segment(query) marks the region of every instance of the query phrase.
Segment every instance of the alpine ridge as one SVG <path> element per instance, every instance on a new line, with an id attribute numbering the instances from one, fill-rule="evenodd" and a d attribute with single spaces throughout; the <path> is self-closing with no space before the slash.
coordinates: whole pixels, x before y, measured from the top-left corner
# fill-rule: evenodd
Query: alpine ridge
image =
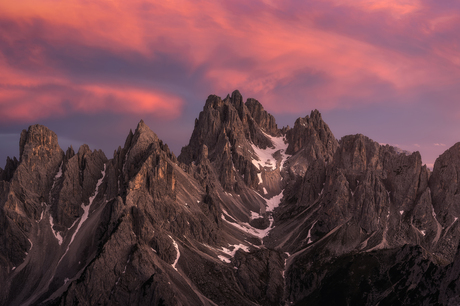
<path id="1" fill-rule="evenodd" d="M 129 131 L 124 146 L 115 150 L 112 158 L 83 144 L 76 153 L 71 146 L 65 152 L 59 147 L 57 135 L 44 126 L 34 124 L 20 134 L 20 159 L 8 158 L 4 169 L 0 169 L 0 305 L 403 305 L 456 305 L 460 303 L 460 197 L 460 142 L 447 150 L 436 161 L 432 172 L 423 164 L 419 152 L 410 153 L 378 143 L 361 134 L 349 135 L 337 140 L 317 110 L 296 120 L 293 127 L 278 128 L 274 117 L 265 110 L 260 102 L 251 98 L 245 102 L 238 90 L 224 98 L 210 95 L 197 119 L 190 140 L 177 157 L 141 119 L 134 133 Z"/>

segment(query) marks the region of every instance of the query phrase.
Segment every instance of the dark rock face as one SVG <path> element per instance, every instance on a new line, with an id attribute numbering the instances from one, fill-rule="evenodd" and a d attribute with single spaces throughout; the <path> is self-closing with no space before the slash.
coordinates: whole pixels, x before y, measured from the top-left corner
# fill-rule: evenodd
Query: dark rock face
<path id="1" fill-rule="evenodd" d="M 250 98 L 245 104 L 250 114 L 256 123 L 261 127 L 263 131 L 273 136 L 280 136 L 280 131 L 279 131 L 274 117 L 270 114 L 266 112 L 261 104 L 257 100 Z"/>
<path id="2" fill-rule="evenodd" d="M 293 155 L 303 149 L 309 152 L 311 158 L 316 159 L 320 158 L 328 160 L 338 147 L 338 143 L 326 123 L 322 119 L 321 115 L 318 110 L 313 110 L 310 115 L 303 118 L 298 118 L 296 121 L 293 129 L 287 131 L 286 135 L 289 145 L 287 149 L 287 154 Z"/>
<path id="3" fill-rule="evenodd" d="M 7 161 L 6 164 L 5 169 L 1 169 L 0 167 L 0 177 L 2 181 L 9 181 L 12 179 L 13 175 L 19 164 L 19 163 L 15 156 L 13 159 L 7 157 Z"/>
<path id="4" fill-rule="evenodd" d="M 262 183 L 260 173 L 266 171 L 253 165 L 254 153 L 253 145 L 262 149 L 266 149 L 275 146 L 268 136 L 281 137 L 281 132 L 277 127 L 274 117 L 266 112 L 258 101 L 249 98 L 245 104 L 241 95 L 238 91 L 234 91 L 232 95 L 223 100 L 219 97 L 212 95 L 208 97 L 204 109 L 200 114 L 191 137 L 189 145 L 183 148 L 178 158 L 179 161 L 189 165 L 193 163 L 197 166 L 199 161 L 203 165 L 203 155 L 209 160 L 211 167 L 215 169 L 215 174 L 225 191 L 240 193 L 248 187 L 255 189 Z M 280 189 L 279 182 L 270 186 L 265 186 L 270 192 L 279 193 Z M 277 181 L 279 181 L 281 173 L 277 173 Z"/>
<path id="5" fill-rule="evenodd" d="M 248 254 L 242 251 L 238 251 L 235 255 L 234 261 L 237 269 L 236 276 L 243 289 L 248 296 L 252 298 L 254 302 L 265 305 L 278 305 L 282 304 L 282 300 L 284 288 L 284 279 L 280 272 L 284 266 L 284 260 L 280 252 L 264 249 L 266 250 L 258 250 Z"/>
<path id="6" fill-rule="evenodd" d="M 101 152 L 82 145 L 76 154 L 72 146 L 64 153 L 58 145 L 56 134 L 43 126 L 34 125 L 20 135 L 20 160 L 8 158 L 0 174 L 0 305 L 296 305 L 400 305 L 455 305 L 460 302 L 459 199 L 460 144 L 455 145 L 438 158 L 432 174 L 422 163 L 420 154 L 381 145 L 362 135 L 348 135 L 337 141 L 317 110 L 296 121 L 294 127 L 278 129 L 275 120 L 256 99 L 248 99 L 244 104 L 241 92 L 235 91 L 224 99 L 210 95 L 196 122 L 189 144 L 183 148 L 178 159 L 141 119 L 134 133 L 130 131 L 123 146 L 118 148 L 110 160 Z"/>

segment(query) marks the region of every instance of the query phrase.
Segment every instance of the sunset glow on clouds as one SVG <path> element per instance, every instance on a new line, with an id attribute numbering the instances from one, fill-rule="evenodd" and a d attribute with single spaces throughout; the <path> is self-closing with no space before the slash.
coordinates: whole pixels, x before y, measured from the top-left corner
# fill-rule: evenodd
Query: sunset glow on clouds
<path id="1" fill-rule="evenodd" d="M 88 125 L 100 114 L 149 120 L 172 126 L 164 136 L 173 138 L 188 129 L 180 141 L 185 145 L 197 116 L 209 94 L 223 95 L 238 88 L 245 98 L 256 97 L 272 114 L 291 119 L 291 126 L 297 116 L 305 116 L 314 108 L 319 109 L 337 137 L 356 132 L 363 133 L 380 142 L 399 143 L 403 149 L 421 151 L 425 161 L 430 164 L 446 147 L 433 144 L 446 143 L 448 147 L 459 140 L 460 98 L 460 4 L 454 1 L 415 0 L 397 1 L 372 0 L 340 1 L 280 1 L 270 0 L 248 1 L 190 1 L 180 0 L 158 1 L 82 1 L 25 1 L 0 3 L 0 111 L 1 117 L 0 134 L 10 133 L 13 126 L 24 128 L 38 122 L 46 125 L 48 120 L 59 120 L 88 115 Z M 368 122 L 379 122 L 381 116 L 387 116 L 381 127 L 352 127 L 354 119 L 349 117 L 353 112 L 377 118 Z M 406 134 L 389 129 L 385 135 L 384 123 L 408 130 Z M 190 126 L 177 126 L 177 121 L 190 122 Z M 114 148 L 122 142 L 100 146 Z M 125 123 L 127 129 L 132 128 L 133 122 Z M 417 131 L 424 134 L 412 139 Z M 161 131 L 151 128 L 161 136 Z M 179 144 L 174 151 L 179 154 Z M 176 141 L 165 138 L 168 143 Z"/>

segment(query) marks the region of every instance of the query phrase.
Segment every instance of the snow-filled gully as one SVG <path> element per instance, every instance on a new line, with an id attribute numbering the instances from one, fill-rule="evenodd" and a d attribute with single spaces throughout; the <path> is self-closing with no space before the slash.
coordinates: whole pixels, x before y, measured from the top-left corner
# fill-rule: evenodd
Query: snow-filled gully
<path id="1" fill-rule="evenodd" d="M 226 210 L 222 209 L 223 213 L 221 216 L 222 220 L 223 220 L 234 227 L 246 233 L 255 237 L 259 238 L 263 245 L 263 239 L 268 236 L 269 232 L 275 227 L 273 226 L 274 220 L 272 215 L 272 211 L 279 206 L 280 203 L 283 196 L 283 190 L 281 193 L 269 199 L 265 199 L 266 203 L 266 213 L 269 214 L 268 218 L 270 222 L 269 226 L 265 229 L 259 229 L 255 228 L 246 222 L 239 222 L 229 214 Z M 233 257 L 238 249 L 242 249 L 247 252 L 249 251 L 249 247 L 242 244 L 237 245 L 229 245 L 229 247 L 233 249 L 222 248 L 219 251 L 226 255 L 218 255 L 218 257 L 221 261 L 229 263 L 231 258 Z M 251 219 L 255 219 L 261 217 L 258 213 L 251 211 Z M 227 218 L 233 220 L 234 222 L 227 220 Z"/>
<path id="2" fill-rule="evenodd" d="M 274 147 L 267 147 L 266 149 L 262 149 L 253 144 L 251 144 L 253 150 L 257 158 L 253 158 L 252 162 L 258 169 L 267 168 L 271 170 L 276 170 L 277 166 L 277 161 L 273 156 L 276 152 L 280 151 L 282 159 L 280 163 L 280 169 L 282 169 L 284 163 L 288 157 L 285 153 L 288 146 L 284 141 L 284 137 L 274 137 L 264 133 L 264 134 L 272 143 Z"/>
<path id="3" fill-rule="evenodd" d="M 173 268 L 177 271 L 179 270 L 176 267 L 176 266 L 178 262 L 180 257 L 180 253 L 178 245 L 176 241 L 169 235 L 168 235 L 172 241 L 176 251 L 176 258 L 173 264 L 172 265 Z"/>
<path id="4" fill-rule="evenodd" d="M 273 171 L 279 168 L 281 170 L 288 157 L 285 153 L 288 145 L 284 142 L 284 137 L 274 137 L 264 133 L 264 135 L 272 142 L 272 147 L 267 147 L 266 149 L 262 149 L 253 144 L 251 144 L 254 154 L 252 162 L 259 170 Z M 257 195 L 265 201 L 265 213 L 268 215 L 269 225 L 266 229 L 259 229 L 255 228 L 248 223 L 238 221 L 230 215 L 227 211 L 223 210 L 221 217 L 224 221 L 236 228 L 252 236 L 259 238 L 263 245 L 263 239 L 268 236 L 269 232 L 273 229 L 274 220 L 272 214 L 273 210 L 279 206 L 282 198 L 284 190 L 278 194 L 268 199 L 256 192 Z M 222 255 L 218 255 L 218 258 L 223 261 L 228 263 L 230 262 L 230 258 L 234 256 L 237 250 L 242 249 L 245 251 L 249 251 L 249 247 L 242 244 L 237 245 L 229 245 L 228 248 L 223 248 L 217 251 L 222 252 Z M 251 211 L 251 220 L 254 219 L 261 218 L 260 213 Z M 281 160 L 279 164 L 273 155 L 278 152 L 281 154 Z M 259 179 L 259 183 L 263 184 L 262 172 L 257 173 Z M 262 188 L 264 196 L 268 193 L 266 187 Z"/>
<path id="5" fill-rule="evenodd" d="M 223 209 L 223 215 L 220 217 L 229 224 L 241 230 L 242 231 L 247 233 L 258 238 L 263 242 L 263 238 L 267 237 L 269 233 L 273 228 L 273 224 L 274 220 L 271 213 L 276 207 L 278 207 L 283 196 L 283 191 L 281 193 L 269 199 L 266 199 L 266 213 L 269 213 L 268 219 L 269 217 L 270 225 L 265 229 L 259 229 L 255 228 L 246 222 L 239 222 L 232 217 L 231 217 L 229 213 Z M 260 215 L 254 212 L 251 212 L 251 217 L 254 218 Z M 235 220 L 235 222 L 228 221 L 227 218 Z"/>
<path id="6" fill-rule="evenodd" d="M 76 229 L 72 236 L 70 241 L 67 247 L 65 252 L 60 259 L 57 265 L 58 266 L 69 250 L 71 245 L 73 242 L 83 223 L 87 220 L 89 216 L 89 212 L 94 200 L 97 196 L 99 191 L 99 188 L 103 181 L 105 177 L 106 173 L 106 164 L 104 164 L 104 169 L 100 172 L 102 173 L 102 177 L 97 182 L 95 190 L 94 195 L 89 198 L 89 202 L 88 205 L 84 205 L 84 203 L 81 204 L 81 206 L 84 211 L 83 215 L 80 218 L 80 220 Z M 71 228 L 72 228 L 75 223 L 74 223 Z"/>

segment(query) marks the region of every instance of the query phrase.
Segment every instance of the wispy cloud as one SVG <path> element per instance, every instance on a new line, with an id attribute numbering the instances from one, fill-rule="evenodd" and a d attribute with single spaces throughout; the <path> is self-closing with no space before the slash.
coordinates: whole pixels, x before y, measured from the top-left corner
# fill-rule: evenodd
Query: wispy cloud
<path id="1" fill-rule="evenodd" d="M 176 116 L 187 97 L 196 93 L 227 92 L 236 88 L 265 102 L 268 109 L 277 112 L 298 112 L 316 107 L 324 109 L 345 108 L 376 103 L 411 103 L 429 92 L 453 89 L 460 74 L 459 39 L 457 33 L 460 17 L 458 8 L 431 1 L 354 1 L 350 3 L 334 0 L 317 2 L 227 1 L 222 2 L 188 1 L 100 1 L 84 2 L 73 0 L 57 4 L 50 0 L 36 2 L 30 0 L 19 3 L 7 2 L 0 4 L 0 52 L 1 83 L 0 109 L 11 120 L 64 114 L 74 103 L 76 111 L 145 111 Z M 449 102 L 444 102 L 460 112 L 460 108 Z M 460 93 L 455 90 L 452 95 L 459 97 Z"/>

